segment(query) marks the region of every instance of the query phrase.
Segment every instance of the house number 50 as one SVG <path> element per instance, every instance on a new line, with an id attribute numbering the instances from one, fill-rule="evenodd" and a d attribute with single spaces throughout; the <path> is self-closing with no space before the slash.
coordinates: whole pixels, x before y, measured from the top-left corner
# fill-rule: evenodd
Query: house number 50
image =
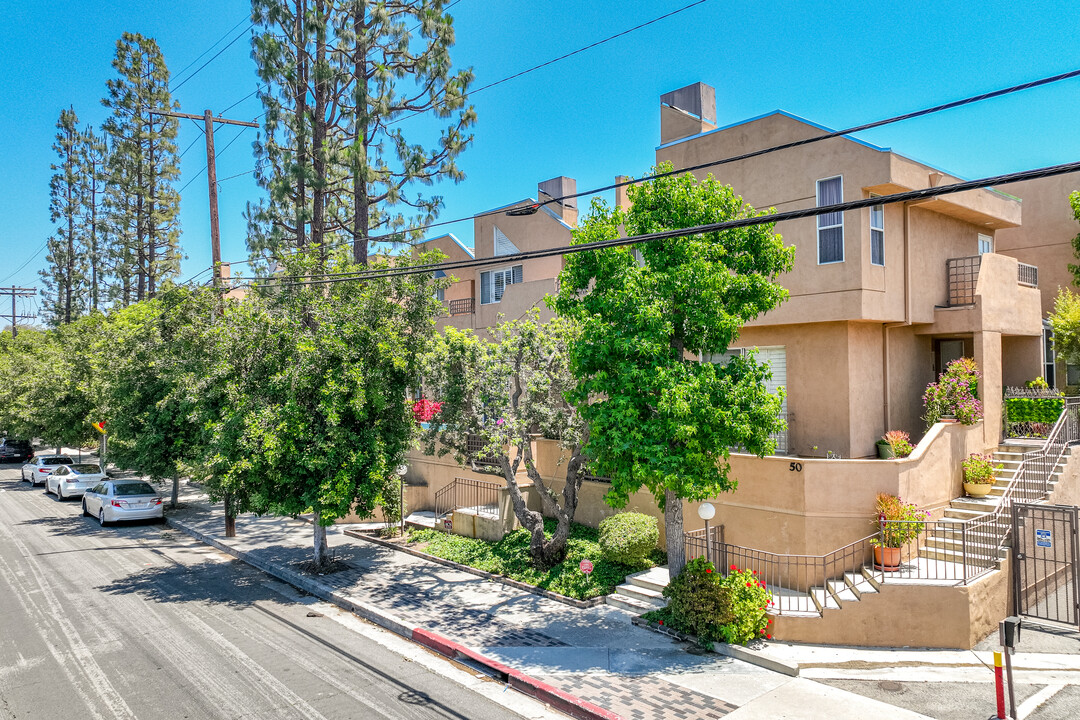
<path id="1" fill-rule="evenodd" d="M 789 468 L 790 472 L 801 472 L 803 468 L 802 463 L 796 462 L 791 462 Z"/>

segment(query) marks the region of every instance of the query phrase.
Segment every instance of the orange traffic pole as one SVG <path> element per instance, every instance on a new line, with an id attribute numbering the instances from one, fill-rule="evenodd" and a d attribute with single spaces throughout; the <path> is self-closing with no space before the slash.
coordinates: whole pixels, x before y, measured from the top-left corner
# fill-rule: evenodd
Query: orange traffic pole
<path id="1" fill-rule="evenodd" d="M 1002 667 L 1002 654 L 999 652 L 994 652 L 994 668 L 997 712 L 996 719 L 1001 720 L 1006 720 L 1005 702 Z"/>

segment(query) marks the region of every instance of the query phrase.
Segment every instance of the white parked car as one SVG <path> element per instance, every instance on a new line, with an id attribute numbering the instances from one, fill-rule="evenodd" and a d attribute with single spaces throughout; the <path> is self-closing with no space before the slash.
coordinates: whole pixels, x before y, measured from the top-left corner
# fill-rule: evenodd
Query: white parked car
<path id="1" fill-rule="evenodd" d="M 69 457 L 64 455 L 38 455 L 21 467 L 21 479 L 35 485 L 46 481 L 48 475 L 62 465 L 71 465 L 75 462 Z"/>
<path id="2" fill-rule="evenodd" d="M 102 526 L 112 522 L 131 520 L 152 519 L 163 519 L 163 505 L 162 498 L 152 486 L 141 480 L 125 479 L 108 479 L 85 491 L 82 502 L 82 515 L 96 517 Z"/>
<path id="3" fill-rule="evenodd" d="M 45 487 L 45 492 L 55 494 L 60 501 L 73 497 L 82 496 L 86 490 L 107 479 L 107 476 L 98 465 L 77 463 L 72 465 L 62 465 L 46 476 Z"/>

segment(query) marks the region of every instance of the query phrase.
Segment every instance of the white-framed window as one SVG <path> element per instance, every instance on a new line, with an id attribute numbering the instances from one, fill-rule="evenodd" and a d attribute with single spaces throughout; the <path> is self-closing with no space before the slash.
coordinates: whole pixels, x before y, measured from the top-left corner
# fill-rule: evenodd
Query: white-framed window
<path id="1" fill-rule="evenodd" d="M 818 264 L 824 264 L 840 262 L 844 262 L 843 212 L 831 212 L 817 216 L 818 240 Z M 843 198 L 842 183 L 842 175 L 817 181 L 817 206 L 821 207 L 841 203 Z"/>
<path id="2" fill-rule="evenodd" d="M 439 288 L 435 290 L 435 298 L 441 302 L 445 302 L 445 288 Z M 445 272 L 441 270 L 437 270 L 434 274 L 434 279 L 444 279 L 446 276 Z"/>
<path id="3" fill-rule="evenodd" d="M 511 267 L 497 270 L 482 272 L 480 277 L 481 285 L 481 304 L 488 304 L 497 303 L 501 301 L 506 285 L 523 283 L 523 265 L 516 265 Z"/>
<path id="4" fill-rule="evenodd" d="M 994 238 L 988 235 L 980 234 L 978 236 L 978 251 L 980 255 L 994 252 Z"/>
<path id="5" fill-rule="evenodd" d="M 884 205 L 874 205 L 869 208 L 870 212 L 870 239 L 871 263 L 874 265 L 884 266 Z M 871 197 L 877 197 L 872 194 Z"/>
<path id="6" fill-rule="evenodd" d="M 521 252 L 516 245 L 496 226 L 494 228 L 494 241 L 493 252 L 496 257 L 500 256 L 517 254 Z"/>

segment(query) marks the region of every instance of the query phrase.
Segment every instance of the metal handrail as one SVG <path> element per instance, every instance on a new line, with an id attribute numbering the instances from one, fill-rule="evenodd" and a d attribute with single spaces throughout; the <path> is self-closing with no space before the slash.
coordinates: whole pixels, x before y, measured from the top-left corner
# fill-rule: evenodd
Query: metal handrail
<path id="1" fill-rule="evenodd" d="M 1018 284 L 1033 288 L 1038 288 L 1038 267 L 1026 263 L 1018 262 Z"/>
<path id="2" fill-rule="evenodd" d="M 436 523 L 443 517 L 463 508 L 468 508 L 477 514 L 498 519 L 502 517 L 499 493 L 504 486 L 498 483 L 470 478 L 456 478 L 453 482 L 437 491 L 435 495 L 434 512 Z"/>

